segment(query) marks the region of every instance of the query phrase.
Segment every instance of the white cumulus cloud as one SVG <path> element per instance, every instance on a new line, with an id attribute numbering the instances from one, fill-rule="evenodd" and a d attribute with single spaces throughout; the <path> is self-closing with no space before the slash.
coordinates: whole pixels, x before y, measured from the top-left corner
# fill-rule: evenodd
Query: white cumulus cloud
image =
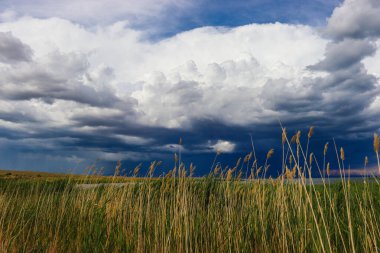
<path id="1" fill-rule="evenodd" d="M 229 153 L 234 151 L 236 145 L 233 143 L 229 141 L 223 140 L 218 140 L 215 144 L 211 146 L 214 150 L 214 151 L 218 152 L 222 152 Z"/>
<path id="2" fill-rule="evenodd" d="M 294 125 L 315 122 L 323 126 L 347 131 L 360 125 L 366 125 L 362 130 L 365 134 L 373 130 L 378 121 L 372 119 L 378 112 L 379 96 L 379 43 L 376 17 L 367 24 L 362 24 L 365 29 L 361 32 L 353 27 L 354 22 L 361 22 L 365 13 L 373 13 L 368 8 L 379 8 L 375 0 L 363 0 L 365 5 L 360 9 L 350 12 L 360 1 L 348 0 L 335 10 L 324 32 L 309 26 L 274 23 L 270 24 L 253 24 L 233 28 L 217 27 L 204 27 L 180 33 L 168 38 L 157 41 L 146 40 L 146 32 L 132 28 L 126 21 L 103 24 L 93 27 L 87 27 L 70 20 L 66 17 L 41 19 L 29 16 L 15 17 L 8 13 L 0 24 L 0 50 L 8 52 L 0 57 L 0 129 L 8 139 L 20 139 L 32 136 L 36 139 L 47 139 L 57 145 L 92 147 L 107 149 L 108 157 L 123 154 L 119 149 L 141 146 L 148 144 L 167 151 L 174 138 L 165 138 L 169 131 L 181 129 L 189 131 L 200 122 L 214 122 L 236 127 L 250 127 L 256 124 L 265 124 L 284 119 Z M 215 136 L 208 147 L 231 153 L 238 148 L 234 140 Z M 43 8 L 50 8 L 46 1 L 41 1 Z M 70 140 L 61 138 L 68 135 L 74 135 Z M 203 140 L 193 145 L 205 146 Z M 208 131 L 207 126 L 203 126 L 199 131 Z M 342 16 L 346 17 L 342 24 L 338 22 Z M 168 4 L 176 4 L 171 1 L 162 1 Z M 115 149 L 110 143 L 115 140 Z M 151 8 L 162 8 L 158 5 Z"/>

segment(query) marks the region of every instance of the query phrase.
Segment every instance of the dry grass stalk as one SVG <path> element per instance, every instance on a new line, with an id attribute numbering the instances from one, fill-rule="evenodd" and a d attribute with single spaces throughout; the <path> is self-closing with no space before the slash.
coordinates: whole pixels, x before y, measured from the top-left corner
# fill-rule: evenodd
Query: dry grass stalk
<path id="1" fill-rule="evenodd" d="M 380 165 L 379 152 L 380 138 L 378 134 L 376 132 L 374 135 L 374 150 L 376 154 L 378 166 L 379 174 L 380 172 Z"/>
<path id="2" fill-rule="evenodd" d="M 340 152 L 340 157 L 343 162 L 345 159 L 345 155 L 343 147 L 341 147 Z"/>
<path id="3" fill-rule="evenodd" d="M 312 137 L 314 129 L 313 125 L 312 127 L 310 127 L 308 134 L 308 139 L 310 139 Z"/>

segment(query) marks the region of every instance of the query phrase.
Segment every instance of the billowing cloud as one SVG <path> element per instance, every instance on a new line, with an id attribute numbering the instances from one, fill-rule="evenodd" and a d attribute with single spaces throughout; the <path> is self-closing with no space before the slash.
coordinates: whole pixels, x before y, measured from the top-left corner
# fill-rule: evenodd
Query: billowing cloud
<path id="1" fill-rule="evenodd" d="M 256 133 L 257 141 L 267 147 L 274 134 L 278 132 L 278 119 L 292 129 L 313 125 L 327 135 L 369 138 L 379 128 L 379 77 L 374 66 L 378 65 L 379 43 L 376 24 L 365 26 L 366 32 L 360 34 L 338 26 L 335 20 L 340 15 L 346 15 L 349 23 L 360 19 L 360 11 L 351 17 L 348 9 L 356 6 L 356 1 L 349 0 L 335 10 L 324 31 L 306 25 L 272 24 L 253 24 L 233 28 L 219 27 L 204 27 L 180 33 L 168 38 L 157 41 L 146 40 L 145 32 L 130 27 L 127 22 L 119 22 L 90 28 L 62 18 L 41 19 L 30 17 L 21 17 L 0 23 L 0 51 L 2 43 L 16 52 L 5 57 L 0 67 L 0 119 L 1 139 L 0 146 L 26 153 L 38 152 L 65 159 L 68 164 L 81 156 L 92 159 L 98 156 L 106 160 L 121 159 L 134 160 L 167 157 L 180 148 L 185 153 L 209 153 L 220 149 L 228 153 L 240 152 L 250 132 Z M 183 146 L 177 146 L 179 136 L 186 140 Z M 378 8 L 377 4 L 372 1 L 366 0 L 365 4 Z"/>
<path id="2" fill-rule="evenodd" d="M 380 35 L 380 18 L 379 14 L 380 10 L 380 2 L 377 0 L 345 0 L 341 6 L 336 8 L 328 21 L 328 23 L 326 31 L 328 35 L 335 39 L 350 38 L 358 38 L 356 39 L 371 37 L 373 36 L 376 37 Z"/>
<path id="3" fill-rule="evenodd" d="M 360 40 L 346 39 L 337 43 L 333 42 L 328 45 L 326 50 L 325 59 L 320 62 L 312 67 L 315 70 L 330 71 L 334 71 L 346 68 L 358 63 L 366 57 L 375 54 L 376 48 L 374 44 L 366 40 Z"/>
<path id="4" fill-rule="evenodd" d="M 7 63 L 13 63 L 26 61 L 30 61 L 32 57 L 32 52 L 31 48 L 23 43 L 17 38 L 14 37 L 11 32 L 1 33 L 0 31 L 0 62 Z"/>

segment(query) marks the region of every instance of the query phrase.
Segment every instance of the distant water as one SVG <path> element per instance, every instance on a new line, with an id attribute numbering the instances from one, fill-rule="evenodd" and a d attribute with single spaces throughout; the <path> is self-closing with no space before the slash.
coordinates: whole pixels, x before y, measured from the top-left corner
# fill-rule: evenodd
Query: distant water
<path id="1" fill-rule="evenodd" d="M 352 182 L 361 183 L 362 183 L 365 181 L 370 182 L 374 182 L 375 180 L 375 178 L 371 177 L 366 177 L 368 178 L 362 177 L 349 177 L 351 178 L 346 177 L 344 180 Z M 342 178 L 338 177 L 333 177 L 335 178 L 326 179 L 328 178 L 324 179 L 326 183 L 333 183 L 342 182 Z M 323 179 L 321 178 L 315 178 L 314 180 L 313 178 L 313 183 L 316 184 L 323 184 Z"/>
<path id="2" fill-rule="evenodd" d="M 310 178 L 305 179 L 305 180 L 307 184 L 311 184 L 311 182 L 315 185 L 319 185 L 324 183 L 329 184 L 337 183 L 342 182 L 342 180 L 358 183 L 361 183 L 365 181 L 366 180 L 367 182 L 376 180 L 372 177 L 366 177 L 368 178 L 360 177 L 353 177 L 349 178 L 347 177 L 344 179 L 343 179 L 339 177 L 333 177 L 331 178 L 324 178 L 326 179 L 320 178 L 316 178 L 308 179 Z M 292 183 L 290 182 L 296 183 L 301 181 L 301 179 L 297 178 L 296 179 L 290 180 L 285 179 L 286 182 Z M 267 180 L 269 179 L 264 179 Z"/>
<path id="3" fill-rule="evenodd" d="M 77 184 L 76 187 L 83 189 L 89 189 L 98 187 L 103 186 L 110 186 L 121 187 L 127 185 L 133 185 L 137 183 L 135 182 L 125 182 L 121 183 L 89 183 Z M 311 181 L 308 177 L 306 180 L 306 184 L 311 184 L 312 181 L 314 185 L 321 185 L 324 181 L 326 184 L 330 184 L 342 182 L 342 179 L 338 177 L 333 177 L 328 179 L 316 178 L 312 178 L 312 180 Z M 365 178 L 363 177 L 353 177 L 344 179 L 347 181 L 358 183 L 361 183 L 365 181 L 365 180 L 374 182 L 372 181 L 376 180 L 372 177 Z M 296 178 L 298 179 L 289 180 L 285 179 L 285 182 L 290 183 L 297 183 L 301 181 L 301 179 Z M 271 179 L 260 179 L 260 181 L 268 181 Z M 242 180 L 242 182 L 244 182 L 248 183 L 250 181 L 246 180 Z"/>
<path id="4" fill-rule="evenodd" d="M 134 182 L 127 182 L 123 183 L 87 183 L 77 184 L 76 186 L 77 188 L 86 189 L 90 189 L 102 186 L 108 186 L 121 187 L 127 185 L 132 185 L 137 184 Z"/>

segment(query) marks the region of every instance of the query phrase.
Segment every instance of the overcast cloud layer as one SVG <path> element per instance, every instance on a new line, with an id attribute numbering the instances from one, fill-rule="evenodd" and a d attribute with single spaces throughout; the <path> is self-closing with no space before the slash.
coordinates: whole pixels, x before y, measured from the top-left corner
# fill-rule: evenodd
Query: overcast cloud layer
<path id="1" fill-rule="evenodd" d="M 26 13 L 28 5 L 24 3 L 17 14 L 12 7 L 2 13 L 0 27 L 0 150 L 3 154 L 0 166 L 14 169 L 75 167 L 80 159 L 91 160 L 98 158 L 109 161 L 144 161 L 154 159 L 167 159 L 176 150 L 179 137 L 185 138 L 184 153 L 201 155 L 211 153 L 218 149 L 228 153 L 241 153 L 245 144 L 250 141 L 247 133 L 252 133 L 264 151 L 279 132 L 278 119 L 291 129 L 316 126 L 322 136 L 344 137 L 352 143 L 369 140 L 380 125 L 380 17 L 380 3 L 376 0 L 347 0 L 335 9 L 324 27 L 278 23 L 246 25 L 232 28 L 220 27 L 204 27 L 179 33 L 174 36 L 158 40 L 148 40 L 146 34 L 152 32 L 134 28 L 126 19 L 90 26 L 77 20 L 78 13 L 70 12 L 71 8 L 78 9 L 83 2 L 79 0 L 74 6 L 61 1 L 64 15 L 59 17 L 51 5 L 43 3 L 39 13 Z M 114 0 L 121 16 L 141 15 L 146 18 L 155 13 L 163 13 L 173 7 L 188 10 L 195 6 L 175 1 L 130 1 L 125 4 Z M 101 1 L 95 1 L 87 11 L 93 16 L 102 11 Z"/>

